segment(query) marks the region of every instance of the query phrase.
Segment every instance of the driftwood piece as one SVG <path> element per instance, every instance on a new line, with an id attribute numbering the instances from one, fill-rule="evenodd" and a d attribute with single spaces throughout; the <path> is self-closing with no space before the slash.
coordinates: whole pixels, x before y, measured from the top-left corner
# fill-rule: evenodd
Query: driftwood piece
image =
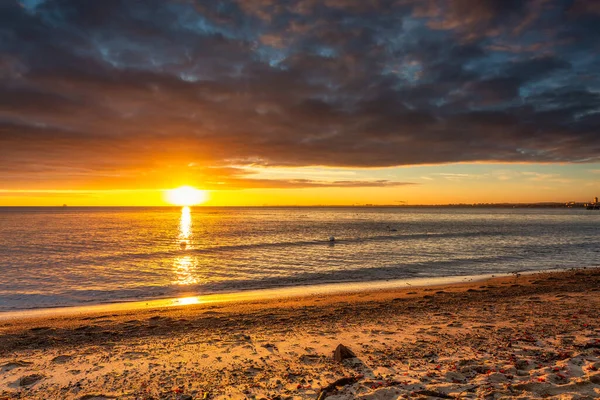
<path id="1" fill-rule="evenodd" d="M 352 377 L 347 377 L 341 378 L 321 389 L 317 398 L 317 400 L 322 400 L 331 394 L 331 392 L 335 391 L 338 386 L 344 386 L 352 384 L 356 382 L 360 379 L 360 376 L 356 376 Z"/>

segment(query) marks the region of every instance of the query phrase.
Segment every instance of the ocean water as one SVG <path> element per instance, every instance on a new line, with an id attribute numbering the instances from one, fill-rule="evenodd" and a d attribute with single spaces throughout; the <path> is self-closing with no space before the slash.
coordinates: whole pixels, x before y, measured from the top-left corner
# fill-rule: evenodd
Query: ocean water
<path id="1" fill-rule="evenodd" d="M 600 266 L 600 212 L 574 209 L 332 208 L 68 208 L 0 208 L 0 311 L 198 295 L 267 288 L 332 283 L 482 274 L 592 266 Z M 331 235 L 337 238 L 333 244 L 328 241 Z"/>

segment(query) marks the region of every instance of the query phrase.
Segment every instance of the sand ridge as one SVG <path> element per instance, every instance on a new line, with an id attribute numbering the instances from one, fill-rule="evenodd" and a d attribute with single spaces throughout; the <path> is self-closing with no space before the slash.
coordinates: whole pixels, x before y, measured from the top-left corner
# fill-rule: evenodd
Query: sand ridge
<path id="1" fill-rule="evenodd" d="M 310 399 L 485 398 L 524 398 L 589 399 L 600 398 L 600 269 L 589 269 L 555 273 L 542 273 L 445 286 L 224 304 L 195 305 L 186 307 L 11 321 L 0 323 L 0 399 L 103 399 L 201 399 L 205 398 Z M 332 360 L 333 351 L 340 342 L 351 348 L 358 357 L 339 362 Z"/>

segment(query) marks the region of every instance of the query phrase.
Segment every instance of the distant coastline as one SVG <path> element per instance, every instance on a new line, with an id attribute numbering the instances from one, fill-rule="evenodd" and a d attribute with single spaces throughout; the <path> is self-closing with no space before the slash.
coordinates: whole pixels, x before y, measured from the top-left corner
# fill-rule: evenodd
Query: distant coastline
<path id="1" fill-rule="evenodd" d="M 569 203 L 547 202 L 543 202 L 541 203 L 482 203 L 468 204 L 464 203 L 435 205 L 401 205 L 397 207 L 433 208 L 439 207 L 442 208 L 582 208 L 586 208 L 587 203 L 577 203 L 573 202 Z"/>

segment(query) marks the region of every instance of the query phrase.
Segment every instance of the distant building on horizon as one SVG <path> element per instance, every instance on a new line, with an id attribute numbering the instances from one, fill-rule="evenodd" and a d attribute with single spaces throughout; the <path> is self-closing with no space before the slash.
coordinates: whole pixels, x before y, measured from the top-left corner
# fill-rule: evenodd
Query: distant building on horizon
<path id="1" fill-rule="evenodd" d="M 585 205 L 588 210 L 600 210 L 600 204 L 598 201 L 598 197 L 596 196 L 593 201 L 592 203 L 588 204 Z"/>

